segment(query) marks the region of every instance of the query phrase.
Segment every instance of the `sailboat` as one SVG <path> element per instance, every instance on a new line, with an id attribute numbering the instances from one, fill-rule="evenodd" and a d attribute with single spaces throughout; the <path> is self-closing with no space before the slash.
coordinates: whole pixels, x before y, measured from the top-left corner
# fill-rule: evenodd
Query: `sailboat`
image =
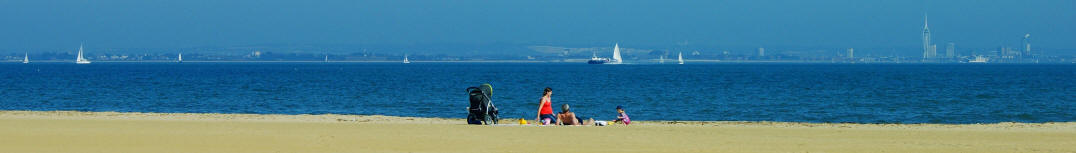
<path id="1" fill-rule="evenodd" d="M 177 62 L 180 63 L 184 62 L 183 61 L 182 57 L 182 53 L 179 53 L 177 58 Z"/>
<path id="2" fill-rule="evenodd" d="M 28 63 L 29 63 L 28 57 L 28 53 L 24 53 L 24 60 L 21 62 L 25 64 Z"/>
<path id="3" fill-rule="evenodd" d="M 76 60 L 76 64 L 90 64 L 91 62 L 83 57 L 83 46 L 81 43 L 80 46 L 78 53 L 78 56 Z"/>
<path id="4" fill-rule="evenodd" d="M 328 55 L 325 55 L 324 60 L 324 62 L 329 62 L 328 57 Z"/>
<path id="5" fill-rule="evenodd" d="M 664 57 L 664 55 L 660 55 L 662 56 L 658 56 L 660 57 L 659 62 L 659 64 L 663 64 L 665 60 Z"/>
<path id="6" fill-rule="evenodd" d="M 411 63 L 408 59 L 406 54 L 405 57 L 405 58 L 403 62 L 405 64 L 410 64 Z"/>
<path id="7" fill-rule="evenodd" d="M 613 61 L 612 59 L 611 64 L 622 64 L 623 60 L 621 56 L 621 55 L 618 43 L 616 44 L 615 44 L 614 48 Z"/>
<path id="8" fill-rule="evenodd" d="M 679 64 L 684 64 L 684 62 L 682 56 L 682 52 L 679 52 L 678 57 Z"/>
<path id="9" fill-rule="evenodd" d="M 623 60 L 620 54 L 620 51 L 618 43 L 614 45 L 614 51 L 613 56 L 611 60 L 608 58 L 600 58 L 596 56 L 596 52 L 595 55 L 586 63 L 591 64 L 620 64 L 624 61 Z"/>

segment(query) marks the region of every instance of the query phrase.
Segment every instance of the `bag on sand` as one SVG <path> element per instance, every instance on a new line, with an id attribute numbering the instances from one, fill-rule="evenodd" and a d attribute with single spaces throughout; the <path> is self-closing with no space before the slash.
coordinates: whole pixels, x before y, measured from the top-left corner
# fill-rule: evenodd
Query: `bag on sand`
<path id="1" fill-rule="evenodd" d="M 595 126 L 605 126 L 609 124 L 605 121 L 596 121 L 594 122 Z"/>

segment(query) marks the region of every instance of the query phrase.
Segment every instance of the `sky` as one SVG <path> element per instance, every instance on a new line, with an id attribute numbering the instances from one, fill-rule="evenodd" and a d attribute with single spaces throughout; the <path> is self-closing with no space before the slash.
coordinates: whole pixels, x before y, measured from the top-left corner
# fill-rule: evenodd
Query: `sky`
<path id="1" fill-rule="evenodd" d="M 963 48 L 995 48 L 1003 45 L 1018 46 L 1023 35 L 1030 32 L 1034 46 L 1043 48 L 1076 49 L 1076 0 L 935 0 L 931 1 L 897 0 L 753 0 L 648 1 L 628 0 L 604 1 L 547 0 L 539 1 L 406 0 L 392 1 L 339 0 L 182 0 L 41 0 L 0 0 L 0 49 L 69 48 L 83 42 L 98 48 L 170 48 L 264 44 L 437 45 L 453 44 L 474 45 L 502 43 L 584 47 L 603 47 L 616 42 L 624 46 L 646 46 L 658 48 L 684 42 L 696 46 L 737 48 L 778 47 L 858 48 L 921 48 L 921 32 L 925 15 L 929 15 L 929 24 L 936 44 L 952 42 Z"/>

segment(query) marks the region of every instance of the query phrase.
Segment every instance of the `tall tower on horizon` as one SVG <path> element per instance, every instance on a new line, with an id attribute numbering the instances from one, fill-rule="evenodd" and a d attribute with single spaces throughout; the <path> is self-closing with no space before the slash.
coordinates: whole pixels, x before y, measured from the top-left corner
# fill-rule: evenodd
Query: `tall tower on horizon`
<path id="1" fill-rule="evenodd" d="M 931 41 L 931 29 L 929 25 L 930 21 L 929 16 L 924 14 L 923 15 L 923 59 L 937 57 L 937 47 L 933 47 L 933 43 Z"/>
<path id="2" fill-rule="evenodd" d="M 924 25 L 922 33 L 923 49 L 923 59 L 932 58 L 936 55 L 936 50 L 932 49 L 931 40 L 931 34 L 928 25 L 928 16 L 924 14 Z"/>

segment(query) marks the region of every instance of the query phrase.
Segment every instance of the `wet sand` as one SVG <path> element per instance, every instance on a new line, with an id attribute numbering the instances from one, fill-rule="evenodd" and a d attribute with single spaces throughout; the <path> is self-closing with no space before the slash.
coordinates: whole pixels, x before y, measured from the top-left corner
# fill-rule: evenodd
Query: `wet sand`
<path id="1" fill-rule="evenodd" d="M 462 119 L 421 118 L 382 116 L 331 115 L 190 114 L 155 113 L 0 111 L 0 152 L 927 152 L 1076 152 L 1076 122 L 1050 123 L 944 124 L 844 124 L 765 122 L 702 122 L 638 121 L 629 126 L 553 126 L 513 125 L 487 126 L 465 125 Z"/>

